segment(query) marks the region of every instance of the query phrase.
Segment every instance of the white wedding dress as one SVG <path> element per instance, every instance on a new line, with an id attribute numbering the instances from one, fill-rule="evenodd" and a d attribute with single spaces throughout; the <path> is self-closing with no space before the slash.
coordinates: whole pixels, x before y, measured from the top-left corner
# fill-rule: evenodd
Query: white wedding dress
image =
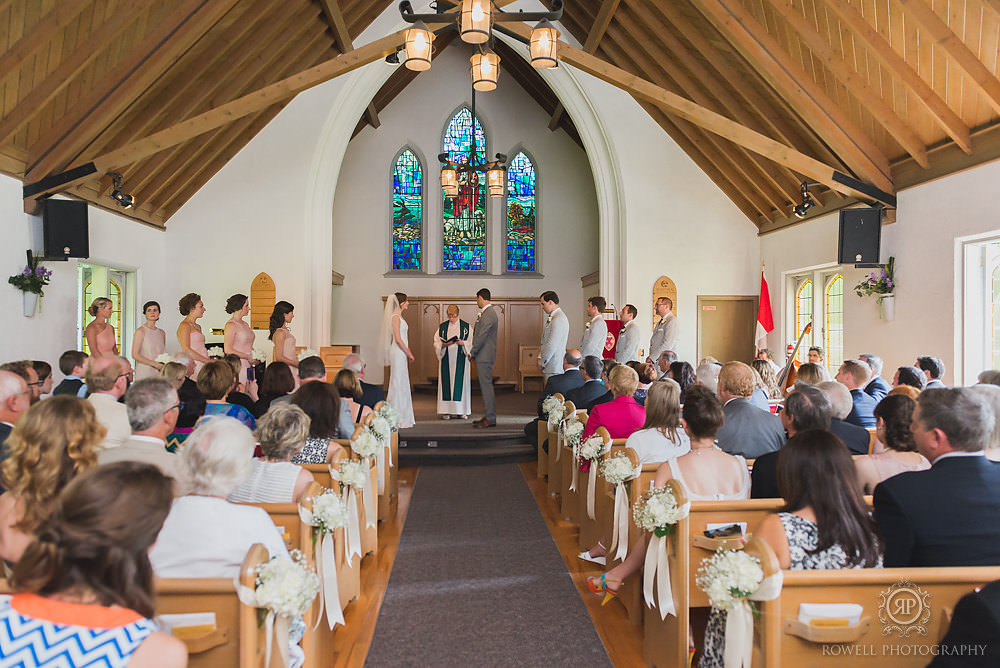
<path id="1" fill-rule="evenodd" d="M 399 428 L 409 428 L 415 425 L 408 371 L 408 360 L 406 354 L 393 340 L 389 350 L 390 372 L 390 379 L 386 400 L 399 413 Z M 400 319 L 400 337 L 408 347 L 408 323 L 398 315 L 391 316 Z"/>

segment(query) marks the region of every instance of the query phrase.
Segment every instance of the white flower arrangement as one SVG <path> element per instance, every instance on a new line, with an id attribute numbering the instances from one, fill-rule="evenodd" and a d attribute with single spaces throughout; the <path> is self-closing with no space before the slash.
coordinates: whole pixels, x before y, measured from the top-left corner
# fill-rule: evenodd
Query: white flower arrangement
<path id="1" fill-rule="evenodd" d="M 563 439 L 572 447 L 578 444 L 584 427 L 583 423 L 574 416 L 572 416 L 563 421 L 561 429 L 562 429 Z"/>
<path id="2" fill-rule="evenodd" d="M 391 429 L 395 429 L 399 423 L 399 413 L 387 402 L 383 400 L 382 406 L 377 413 L 378 416 L 384 418 L 389 424 Z"/>
<path id="3" fill-rule="evenodd" d="M 347 506 L 337 493 L 327 490 L 312 498 L 312 520 L 311 525 L 317 528 L 323 534 L 329 534 L 339 528 L 346 527 L 348 520 L 348 511 Z M 341 476 L 345 475 L 342 470 Z M 343 469 L 343 462 L 341 468 Z"/>
<path id="4" fill-rule="evenodd" d="M 601 459 L 606 452 L 610 449 L 610 443 L 606 444 L 602 437 L 595 435 L 585 440 L 580 444 L 578 452 L 581 459 L 593 461 Z"/>
<path id="5" fill-rule="evenodd" d="M 223 358 L 225 354 L 223 347 L 219 346 L 212 346 L 207 349 L 208 356 L 214 358 Z"/>
<path id="6" fill-rule="evenodd" d="M 254 348 L 252 352 L 252 356 L 253 360 L 263 363 L 266 362 L 267 358 L 266 353 L 260 349 Z"/>
<path id="7" fill-rule="evenodd" d="M 689 506 L 678 506 L 676 499 L 669 487 L 659 487 L 648 491 L 636 502 L 633 508 L 633 514 L 637 527 L 645 531 L 652 532 L 657 536 L 662 537 L 668 535 L 676 523 L 688 515 Z"/>
<path id="8" fill-rule="evenodd" d="M 298 361 L 301 361 L 309 357 L 315 356 L 319 356 L 318 352 L 310 348 L 306 348 L 299 353 L 297 357 Z"/>
<path id="9" fill-rule="evenodd" d="M 638 473 L 636 469 L 632 464 L 630 459 L 625 454 L 619 454 L 606 458 L 601 466 L 601 473 L 608 483 L 613 485 L 617 485 L 633 479 L 637 477 Z"/>
<path id="10" fill-rule="evenodd" d="M 363 487 L 369 476 L 369 467 L 360 461 L 349 461 L 345 460 L 340 463 L 339 470 L 340 482 L 343 485 L 359 489 Z"/>
<path id="11" fill-rule="evenodd" d="M 173 354 L 168 353 L 161 353 L 156 357 L 154 361 L 161 364 L 165 364 L 169 363 L 174 362 Z"/>
<path id="12" fill-rule="evenodd" d="M 392 427 L 389 421 L 384 417 L 376 413 L 372 420 L 369 428 L 380 442 L 384 443 L 390 438 Z"/>
<path id="13" fill-rule="evenodd" d="M 548 425 L 550 430 L 557 430 L 563 416 L 563 403 L 557 396 L 551 395 L 543 400 L 542 408 L 543 414 L 546 414 Z"/>
<path id="14" fill-rule="evenodd" d="M 696 584 L 708 596 L 711 607 L 730 611 L 736 604 L 754 594 L 760 586 L 764 576 L 759 559 L 741 550 L 728 550 L 720 548 L 712 557 L 703 560 L 696 576 Z"/>
<path id="15" fill-rule="evenodd" d="M 257 570 L 255 585 L 255 595 L 257 604 L 268 609 L 278 615 L 289 618 L 299 617 L 308 609 L 319 590 L 319 579 L 315 572 L 308 567 L 301 552 L 293 550 L 290 559 L 283 556 L 277 556 L 260 565 Z"/>
<path id="16" fill-rule="evenodd" d="M 357 438 L 351 439 L 351 447 L 354 452 L 361 457 L 371 457 L 376 455 L 382 446 L 377 437 L 370 429 L 363 429 Z"/>

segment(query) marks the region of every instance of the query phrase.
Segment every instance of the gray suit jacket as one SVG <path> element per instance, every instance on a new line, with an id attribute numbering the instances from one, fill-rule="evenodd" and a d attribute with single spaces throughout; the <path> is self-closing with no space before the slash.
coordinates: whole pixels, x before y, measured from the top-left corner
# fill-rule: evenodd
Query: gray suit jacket
<path id="1" fill-rule="evenodd" d="M 785 441 L 784 430 L 779 417 L 752 405 L 746 398 L 736 398 L 728 402 L 724 407 L 725 421 L 722 427 L 716 434 L 716 441 L 721 449 L 730 454 L 741 455 L 749 459 L 780 449 Z"/>
<path id="2" fill-rule="evenodd" d="M 671 310 L 654 328 L 647 353 L 647 357 L 651 358 L 655 363 L 662 351 L 669 350 L 674 350 L 677 342 L 678 332 L 676 317 Z"/>
<path id="3" fill-rule="evenodd" d="M 480 314 L 475 322 L 473 333 L 473 340 L 470 355 L 478 365 L 491 366 L 495 364 L 497 352 L 498 317 L 494 306 L 489 304 Z"/>
<path id="4" fill-rule="evenodd" d="M 546 317 L 546 322 L 543 328 L 539 357 L 542 362 L 544 374 L 549 375 L 557 374 L 562 372 L 562 362 L 566 351 L 569 331 L 569 322 L 561 308 L 557 308 L 553 313 Z"/>
<path id="5" fill-rule="evenodd" d="M 607 325 L 603 317 L 599 316 L 585 329 L 580 346 L 581 353 L 584 357 L 591 355 L 603 359 L 608 330 Z"/>
<path id="6" fill-rule="evenodd" d="M 617 344 L 615 359 L 617 363 L 624 364 L 630 361 L 638 361 L 639 331 L 638 325 L 633 320 L 621 330 Z"/>

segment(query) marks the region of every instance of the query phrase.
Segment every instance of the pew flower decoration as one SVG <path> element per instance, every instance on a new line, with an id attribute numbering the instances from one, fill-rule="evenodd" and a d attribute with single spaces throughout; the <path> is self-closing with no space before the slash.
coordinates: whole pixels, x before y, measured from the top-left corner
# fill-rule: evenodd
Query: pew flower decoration
<path id="1" fill-rule="evenodd" d="M 670 485 L 649 490 L 633 506 L 633 515 L 637 527 L 652 534 L 648 543 L 643 566 L 643 598 L 648 607 L 657 608 L 662 620 L 668 615 L 676 615 L 671 586 L 668 553 L 668 538 L 677 522 L 687 517 L 690 507 L 689 502 L 679 506 Z"/>
<path id="2" fill-rule="evenodd" d="M 609 553 L 614 553 L 616 559 L 624 560 L 628 551 L 629 512 L 628 496 L 624 486 L 625 482 L 637 478 L 641 471 L 641 466 L 634 468 L 631 461 L 625 454 L 616 454 L 605 459 L 601 465 L 601 472 L 607 482 L 614 486 L 614 506 L 612 540 Z"/>
<path id="3" fill-rule="evenodd" d="M 397 428 L 399 423 L 399 415 L 395 408 L 390 405 L 387 401 L 383 401 L 381 406 L 376 414 L 379 417 L 384 419 L 388 422 L 391 429 Z"/>
<path id="4" fill-rule="evenodd" d="M 370 429 L 363 429 L 356 438 L 351 440 L 351 449 L 360 457 L 374 457 L 382 446 L 377 437 Z"/>
<path id="5" fill-rule="evenodd" d="M 340 528 L 346 527 L 349 518 L 347 505 L 336 493 L 330 490 L 326 491 L 312 498 L 312 511 L 303 511 L 303 520 L 308 524 L 318 529 L 321 535 L 329 534 Z M 341 468 L 343 477 L 343 464 Z"/>
<path id="6" fill-rule="evenodd" d="M 611 484 L 616 486 L 633 479 L 638 476 L 638 471 L 632 464 L 630 459 L 625 454 L 619 454 L 607 458 L 601 465 L 601 472 L 606 481 Z"/>
<path id="7" fill-rule="evenodd" d="M 172 354 L 166 353 L 161 353 L 156 357 L 154 361 L 161 364 L 165 364 L 169 363 L 174 362 L 174 358 L 173 358 Z"/>
<path id="8" fill-rule="evenodd" d="M 343 610 L 340 605 L 335 558 L 335 547 L 332 534 L 338 529 L 348 527 L 350 516 L 348 505 L 339 495 L 331 490 L 327 490 L 311 498 L 311 509 L 299 505 L 299 513 L 302 521 L 315 529 L 312 534 L 320 588 L 320 608 L 316 618 L 316 627 L 320 623 L 325 608 L 329 627 L 331 631 L 337 624 L 344 624 Z"/>
<path id="9" fill-rule="evenodd" d="M 339 481 L 344 485 L 358 489 L 361 489 L 369 478 L 369 467 L 359 461 L 352 461 L 346 460 L 341 462 L 339 467 L 340 475 Z"/>
<path id="10" fill-rule="evenodd" d="M 315 572 L 309 568 L 301 552 L 297 550 L 291 550 L 291 559 L 277 555 L 258 567 L 255 584 L 255 595 L 257 606 L 266 608 L 279 616 L 290 618 L 302 616 L 314 599 L 319 589 L 319 581 Z"/>
<path id="11" fill-rule="evenodd" d="M 298 360 L 301 361 L 309 357 L 319 356 L 318 352 L 310 348 L 306 348 L 299 353 L 297 357 Z"/>
<path id="12" fill-rule="evenodd" d="M 385 443 L 391 437 L 392 425 L 386 418 L 378 414 L 375 414 L 370 424 L 370 428 L 373 433 L 380 442 Z"/>
<path id="13" fill-rule="evenodd" d="M 557 396 L 550 395 L 543 401 L 542 410 L 546 416 L 549 429 L 554 431 L 558 428 L 563 416 L 563 403 Z"/>
<path id="14" fill-rule="evenodd" d="M 670 487 L 659 487 L 648 491 L 636 502 L 633 508 L 633 514 L 637 527 L 645 531 L 654 533 L 658 537 L 664 537 L 670 534 L 675 524 L 688 515 L 689 503 L 679 507 Z"/>
<path id="15" fill-rule="evenodd" d="M 207 349 L 209 357 L 217 359 L 223 358 L 225 354 L 224 349 L 220 346 L 213 346 Z"/>
<path id="16" fill-rule="evenodd" d="M 592 461 L 601 459 L 610 447 L 610 444 L 606 443 L 602 437 L 594 435 L 590 437 L 581 443 L 579 447 L 579 455 L 581 459 Z"/>
<path id="17" fill-rule="evenodd" d="M 574 416 L 565 419 L 562 423 L 562 431 L 563 437 L 569 446 L 575 448 L 579 443 L 584 427 L 583 423 Z"/>
<path id="18" fill-rule="evenodd" d="M 696 577 L 696 584 L 708 596 L 710 604 L 714 609 L 731 610 L 740 602 L 751 596 L 760 586 L 764 577 L 759 559 L 742 550 L 729 550 L 721 548 L 711 557 L 703 560 Z"/>

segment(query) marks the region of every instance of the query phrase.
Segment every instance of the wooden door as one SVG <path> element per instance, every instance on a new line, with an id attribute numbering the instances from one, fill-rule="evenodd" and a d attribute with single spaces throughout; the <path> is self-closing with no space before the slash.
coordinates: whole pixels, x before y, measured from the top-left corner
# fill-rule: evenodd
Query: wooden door
<path id="1" fill-rule="evenodd" d="M 711 355 L 723 363 L 730 361 L 742 361 L 748 363 L 754 358 L 755 350 L 754 338 L 758 306 L 758 296 L 698 296 L 698 359 Z"/>

